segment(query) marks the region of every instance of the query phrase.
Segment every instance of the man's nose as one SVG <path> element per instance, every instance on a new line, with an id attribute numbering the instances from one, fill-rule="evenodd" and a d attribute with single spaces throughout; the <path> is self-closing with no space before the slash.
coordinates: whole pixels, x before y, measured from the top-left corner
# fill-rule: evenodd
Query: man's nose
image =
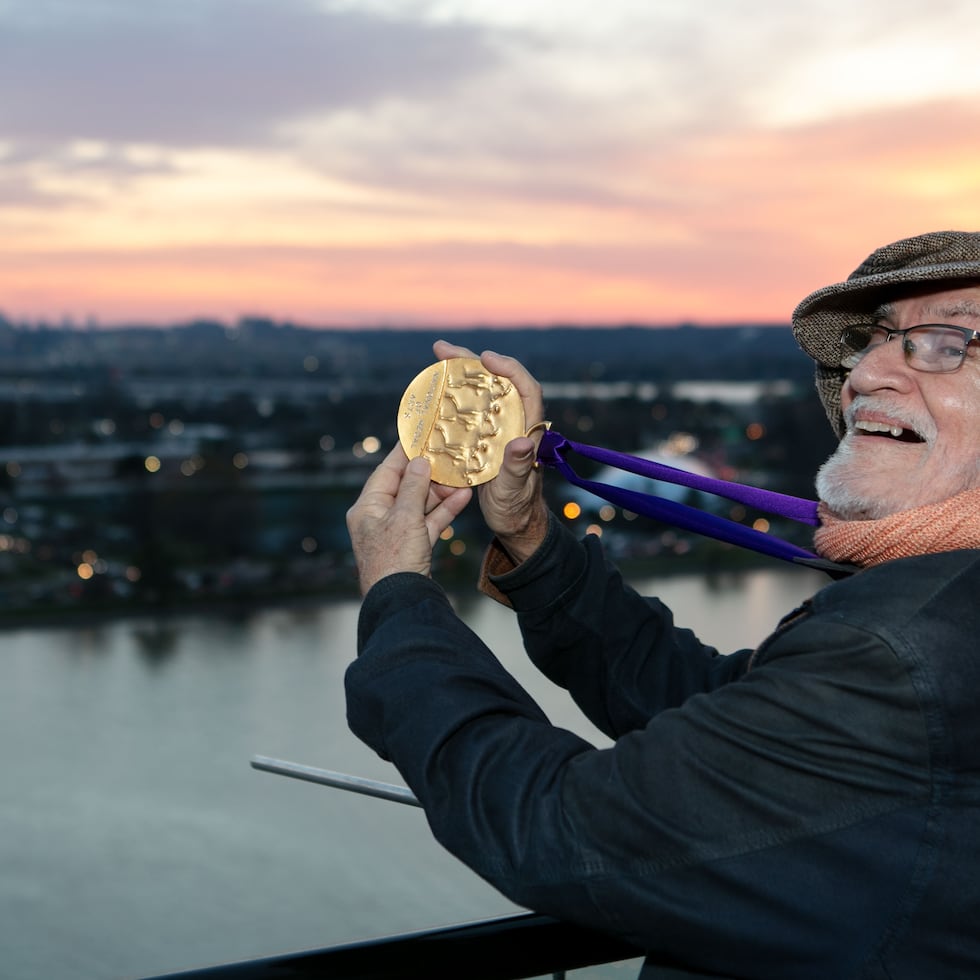
<path id="1" fill-rule="evenodd" d="M 876 390 L 889 389 L 899 391 L 908 391 L 914 384 L 914 369 L 907 364 L 904 349 L 904 338 L 899 335 L 892 335 L 889 339 L 866 350 L 848 375 L 847 384 L 857 393 L 868 393 Z"/>

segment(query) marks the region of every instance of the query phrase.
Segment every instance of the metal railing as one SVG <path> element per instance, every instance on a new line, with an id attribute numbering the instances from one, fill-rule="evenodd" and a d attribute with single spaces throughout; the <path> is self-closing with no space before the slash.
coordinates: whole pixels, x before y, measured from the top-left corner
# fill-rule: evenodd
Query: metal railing
<path id="1" fill-rule="evenodd" d="M 259 959 L 236 962 L 144 978 L 148 980 L 366 980 L 525 980 L 547 976 L 560 980 L 569 971 L 642 958 L 643 951 L 622 940 L 537 913 L 527 912 L 491 919 Z M 250 762 L 255 769 L 419 807 L 420 803 L 409 789 L 401 786 L 257 755 Z M 713 980 L 708 975 L 689 972 L 665 962 L 657 964 L 648 959 L 643 972 L 644 980 Z"/>
<path id="2" fill-rule="evenodd" d="M 641 951 L 623 941 L 535 913 L 520 913 L 504 917 L 319 949 L 168 974 L 146 980 L 319 980 L 392 980 L 416 977 L 431 980 L 510 980 L 543 976 L 562 977 L 566 971 L 641 957 Z"/>

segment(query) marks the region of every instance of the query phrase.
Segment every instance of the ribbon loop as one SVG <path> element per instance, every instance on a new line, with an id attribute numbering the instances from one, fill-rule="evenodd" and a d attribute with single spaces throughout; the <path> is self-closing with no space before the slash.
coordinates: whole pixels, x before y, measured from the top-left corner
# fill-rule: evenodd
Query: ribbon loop
<path id="1" fill-rule="evenodd" d="M 817 502 L 696 474 L 649 460 L 572 441 L 553 430 L 544 432 L 538 452 L 538 462 L 558 471 L 572 484 L 635 513 L 726 542 L 788 561 L 816 558 L 813 553 L 781 539 L 696 508 L 660 497 L 581 478 L 565 458 L 571 452 L 604 464 L 645 477 L 710 493 L 776 515 L 813 526 L 818 526 Z"/>

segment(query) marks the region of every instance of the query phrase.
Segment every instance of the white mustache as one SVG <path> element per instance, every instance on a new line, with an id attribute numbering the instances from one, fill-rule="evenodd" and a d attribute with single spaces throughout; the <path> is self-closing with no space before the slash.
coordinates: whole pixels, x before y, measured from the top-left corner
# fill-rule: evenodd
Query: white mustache
<path id="1" fill-rule="evenodd" d="M 908 407 L 895 405 L 889 398 L 876 395 L 857 395 L 844 412 L 844 416 L 848 436 L 854 432 L 857 412 L 861 411 L 883 415 L 914 433 L 926 442 L 934 442 L 937 430 L 934 422 L 929 416 L 909 411 Z"/>

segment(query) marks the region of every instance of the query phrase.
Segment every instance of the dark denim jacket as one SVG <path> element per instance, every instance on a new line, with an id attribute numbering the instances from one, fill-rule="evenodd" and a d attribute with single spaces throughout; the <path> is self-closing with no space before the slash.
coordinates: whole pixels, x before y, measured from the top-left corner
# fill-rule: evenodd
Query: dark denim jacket
<path id="1" fill-rule="evenodd" d="M 830 585 L 792 615 L 756 650 L 721 656 L 678 627 L 662 603 L 637 596 L 604 561 L 595 538 L 579 543 L 554 523 L 547 542 L 531 560 L 497 581 L 517 610 L 529 655 L 546 674 L 569 690 L 590 720 L 616 740 L 612 748 L 600 749 L 554 726 L 454 612 L 438 585 L 419 575 L 392 575 L 365 598 L 359 629 L 359 658 L 347 671 L 348 717 L 353 731 L 396 766 L 423 803 L 433 831 L 442 844 L 517 904 L 622 936 L 661 959 L 710 975 L 782 979 L 980 977 L 980 551 L 961 551 L 891 562 Z"/>

